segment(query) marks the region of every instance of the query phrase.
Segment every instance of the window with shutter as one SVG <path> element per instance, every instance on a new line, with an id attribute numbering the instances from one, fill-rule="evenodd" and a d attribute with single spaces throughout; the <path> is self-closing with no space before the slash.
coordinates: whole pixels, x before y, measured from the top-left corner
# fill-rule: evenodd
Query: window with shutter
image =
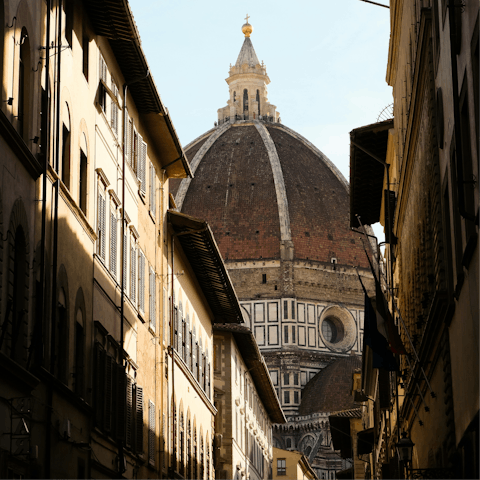
<path id="1" fill-rule="evenodd" d="M 149 184 L 150 194 L 150 211 L 153 218 L 157 217 L 156 216 L 156 171 L 154 165 L 150 161 L 149 176 L 150 180 Z"/>
<path id="2" fill-rule="evenodd" d="M 111 432 L 113 426 L 112 422 L 113 404 L 113 396 L 114 374 L 114 359 L 110 355 L 106 355 L 105 370 L 105 407 L 104 424 L 104 428 L 106 432 Z"/>
<path id="3" fill-rule="evenodd" d="M 185 337 L 186 359 L 187 366 L 191 369 L 191 342 L 190 321 L 189 314 L 187 314 L 186 319 Z"/>
<path id="4" fill-rule="evenodd" d="M 210 378 L 210 363 L 208 363 L 206 369 L 206 393 L 208 398 L 211 399 L 211 395 Z"/>
<path id="5" fill-rule="evenodd" d="M 106 207 L 105 192 L 103 184 L 99 184 L 98 196 L 97 215 L 97 234 L 98 238 L 97 249 L 97 253 L 104 261 L 105 257 L 105 252 L 106 222 Z"/>
<path id="6" fill-rule="evenodd" d="M 133 379 L 129 376 L 127 376 L 126 381 L 126 413 L 125 430 L 126 428 L 125 443 L 127 448 L 133 448 L 134 417 L 133 400 L 134 399 L 133 390 Z"/>
<path id="7" fill-rule="evenodd" d="M 182 342 L 183 340 L 182 347 L 182 357 L 185 363 L 186 361 L 187 363 L 187 331 L 185 318 L 182 318 Z"/>
<path id="8" fill-rule="evenodd" d="M 196 336 L 196 332 L 195 327 L 193 327 L 192 334 L 192 372 L 196 378 L 197 364 L 197 349 Z"/>
<path id="9" fill-rule="evenodd" d="M 111 125 L 112 129 L 116 136 L 118 133 L 118 107 L 117 102 L 112 99 L 111 104 Z M 115 100 L 118 98 L 118 89 L 113 78 L 111 80 L 111 90 Z"/>
<path id="10" fill-rule="evenodd" d="M 132 143 L 132 134 L 133 122 L 131 118 L 129 116 L 128 111 L 127 109 L 125 114 L 126 116 L 125 124 L 126 126 L 126 140 L 125 151 L 126 163 L 130 165 L 132 165 L 131 155 Z"/>
<path id="11" fill-rule="evenodd" d="M 143 388 L 137 385 L 135 393 L 136 393 L 135 397 L 136 405 L 136 416 L 135 449 L 137 453 L 143 453 Z"/>
<path id="12" fill-rule="evenodd" d="M 94 351 L 94 378 L 95 392 L 94 390 L 95 423 L 98 428 L 102 430 L 104 429 L 104 410 L 105 388 L 105 352 L 102 346 L 97 342 L 95 342 Z"/>
<path id="13" fill-rule="evenodd" d="M 116 393 L 115 397 L 116 399 L 116 434 L 117 440 L 125 441 L 126 431 L 126 375 L 125 368 L 120 364 L 116 364 L 116 383 L 115 381 Z"/>
<path id="14" fill-rule="evenodd" d="M 138 162 L 138 178 L 140 181 L 140 189 L 141 193 L 146 194 L 146 171 L 147 149 L 147 144 L 143 140 L 142 136 L 138 134 L 138 147 L 139 151 L 138 156 L 139 157 Z"/>
<path id="15" fill-rule="evenodd" d="M 155 418 L 156 420 L 155 411 L 155 406 L 153 402 L 149 399 L 149 421 L 148 426 L 149 424 L 148 431 L 148 460 L 151 465 L 155 465 Z"/>
<path id="16" fill-rule="evenodd" d="M 205 354 L 202 354 L 202 374 L 201 385 L 204 391 L 206 391 L 206 359 Z"/>
<path id="17" fill-rule="evenodd" d="M 110 270 L 115 279 L 117 275 L 117 235 L 118 225 L 117 220 L 116 211 L 112 208 L 110 215 Z"/>
<path id="18" fill-rule="evenodd" d="M 162 314 L 162 326 L 163 342 L 166 344 L 170 342 L 170 340 L 167 333 L 167 318 L 170 318 L 166 315 L 168 307 L 167 302 L 167 293 L 165 288 L 163 288 L 163 293 Z"/>
<path id="19" fill-rule="evenodd" d="M 128 238 L 126 233 L 125 233 L 124 233 L 123 254 L 123 280 L 125 295 L 127 291 L 127 275 L 128 249 L 127 242 Z M 125 221 L 125 226 L 124 231 L 126 232 L 127 230 L 127 225 Z"/>
<path id="20" fill-rule="evenodd" d="M 145 257 L 142 251 L 139 248 L 138 252 L 139 252 L 138 258 L 139 262 L 138 267 L 138 306 L 139 310 L 143 313 L 145 312 Z"/>
<path id="21" fill-rule="evenodd" d="M 139 143 L 138 144 L 139 137 L 138 133 L 136 130 L 133 121 L 132 124 L 132 148 L 131 157 L 132 167 L 134 172 L 138 179 L 138 163 Z"/>
<path id="22" fill-rule="evenodd" d="M 100 82 L 98 94 L 99 94 L 99 99 L 98 97 L 99 104 L 104 114 L 106 110 L 106 102 L 107 94 L 105 86 L 107 81 L 107 68 L 106 63 L 101 53 L 99 53 L 99 72 Z"/>
<path id="23" fill-rule="evenodd" d="M 131 301 L 135 304 L 136 300 L 136 285 L 137 281 L 136 272 L 136 248 L 134 239 L 132 238 L 131 244 L 130 267 L 130 297 Z"/>
<path id="24" fill-rule="evenodd" d="M 150 266 L 149 277 L 149 293 L 150 297 L 149 310 L 150 328 L 155 332 L 156 326 L 156 284 L 155 273 L 154 269 Z"/>

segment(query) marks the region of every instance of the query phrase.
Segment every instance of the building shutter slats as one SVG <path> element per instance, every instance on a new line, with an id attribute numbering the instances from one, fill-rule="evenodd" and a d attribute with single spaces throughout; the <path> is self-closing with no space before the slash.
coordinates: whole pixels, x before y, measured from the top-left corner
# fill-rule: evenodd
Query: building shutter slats
<path id="1" fill-rule="evenodd" d="M 125 147 L 126 162 L 131 166 L 133 166 L 132 149 L 132 138 L 133 122 L 131 118 L 129 116 L 127 110 L 126 115 L 126 121 L 125 123 L 127 131 L 126 134 L 126 149 Z"/>
<path id="2" fill-rule="evenodd" d="M 128 253 L 127 244 L 127 236 L 125 233 L 124 237 L 123 252 L 123 276 L 124 290 L 126 293 L 127 289 L 127 251 Z"/>
<path id="3" fill-rule="evenodd" d="M 116 410 L 116 433 L 117 439 L 124 441 L 126 432 L 126 375 L 125 368 L 120 364 L 116 364 Z"/>
<path id="4" fill-rule="evenodd" d="M 145 257 L 142 251 L 140 249 L 138 257 L 139 261 L 138 270 L 139 270 L 138 275 L 138 283 L 139 281 L 138 290 L 138 307 L 141 312 L 145 312 Z"/>
<path id="5" fill-rule="evenodd" d="M 111 356 L 107 355 L 105 365 L 105 406 L 104 423 L 105 431 L 110 432 L 112 431 L 113 396 L 114 374 L 114 360 Z"/>
<path id="6" fill-rule="evenodd" d="M 143 388 L 137 385 L 136 390 L 136 422 L 135 449 L 137 453 L 143 453 Z"/>
<path id="7" fill-rule="evenodd" d="M 150 281 L 149 282 L 149 290 L 150 298 L 149 311 L 150 327 L 154 332 L 156 328 L 156 288 L 155 273 L 154 269 L 150 266 L 149 277 Z"/>
<path id="8" fill-rule="evenodd" d="M 126 429 L 125 437 L 125 441 L 127 448 L 132 448 L 133 432 L 133 381 L 131 377 L 127 376 L 126 379 L 126 412 L 125 431 Z"/>
<path id="9" fill-rule="evenodd" d="M 136 285 L 137 281 L 136 274 L 136 249 L 134 243 L 131 248 L 131 262 L 130 266 L 131 274 L 130 283 L 131 281 L 130 288 L 130 296 L 131 300 L 135 305 L 136 297 Z"/>
<path id="10" fill-rule="evenodd" d="M 138 178 L 140 181 L 140 190 L 144 195 L 146 192 L 146 170 L 147 148 L 147 144 L 143 140 L 142 136 L 138 134 L 138 150 L 139 148 L 138 157 Z"/>
<path id="11" fill-rule="evenodd" d="M 117 230 L 118 228 L 116 215 L 115 211 L 112 211 L 110 217 L 110 233 L 111 231 L 110 240 L 110 270 L 113 276 L 116 278 L 117 270 Z"/>
<path id="12" fill-rule="evenodd" d="M 151 213 L 154 218 L 156 217 L 156 171 L 154 166 L 152 162 L 150 162 L 150 209 Z"/>
<path id="13" fill-rule="evenodd" d="M 94 362 L 95 368 L 94 372 L 95 392 L 95 423 L 99 429 L 103 430 L 104 426 L 104 404 L 105 396 L 104 392 L 105 382 L 105 352 L 97 341 L 94 348 Z"/>
<path id="14" fill-rule="evenodd" d="M 148 447 L 148 459 L 150 464 L 153 465 L 155 464 L 155 419 L 156 421 L 155 412 L 155 404 L 149 399 L 149 416 Z"/>

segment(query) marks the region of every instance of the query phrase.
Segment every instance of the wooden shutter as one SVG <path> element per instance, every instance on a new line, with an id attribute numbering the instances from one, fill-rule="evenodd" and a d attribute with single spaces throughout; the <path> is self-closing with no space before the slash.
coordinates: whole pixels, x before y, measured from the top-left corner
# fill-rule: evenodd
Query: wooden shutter
<path id="1" fill-rule="evenodd" d="M 136 285 L 137 281 L 136 274 L 136 249 L 134 243 L 132 239 L 131 254 L 131 262 L 130 267 L 131 277 L 130 282 L 131 280 L 130 289 L 130 296 L 131 300 L 135 305 L 136 297 Z"/>
<path id="2" fill-rule="evenodd" d="M 206 393 L 208 398 L 211 399 L 211 395 L 210 376 L 210 370 L 211 366 L 210 363 L 208 363 L 206 369 Z"/>
<path id="3" fill-rule="evenodd" d="M 138 307 L 141 312 L 145 312 L 145 257 L 142 251 L 139 248 L 139 252 L 138 259 L 139 257 L 138 274 Z"/>
<path id="4" fill-rule="evenodd" d="M 127 236 L 125 232 L 124 236 L 123 253 L 124 253 L 123 258 L 123 279 L 125 293 L 127 290 L 127 258 L 128 254 L 127 243 Z M 125 230 L 126 232 L 126 227 Z"/>
<path id="5" fill-rule="evenodd" d="M 110 231 L 111 235 L 110 236 L 110 270 L 115 279 L 117 275 L 117 233 L 118 227 L 116 215 L 116 212 L 112 209 L 110 217 Z"/>
<path id="6" fill-rule="evenodd" d="M 186 318 L 185 339 L 185 348 L 186 354 L 185 354 L 187 366 L 191 369 L 191 351 L 190 346 L 191 338 L 190 340 L 191 335 L 190 328 L 190 319 L 188 313 Z"/>
<path id="7" fill-rule="evenodd" d="M 126 151 L 126 159 L 128 164 L 133 168 L 134 161 L 133 156 L 133 121 L 128 115 L 128 111 L 127 113 L 127 117 L 126 126 L 127 130 L 126 135 L 127 140 Z"/>
<path id="8" fill-rule="evenodd" d="M 192 339 L 191 343 L 192 347 L 192 372 L 196 378 L 197 362 L 197 354 L 196 349 L 197 351 L 196 340 L 196 335 L 195 326 L 192 331 Z"/>
<path id="9" fill-rule="evenodd" d="M 154 269 L 150 266 L 149 275 L 149 289 L 150 299 L 149 310 L 150 328 L 155 332 L 156 326 L 156 288 L 155 273 Z"/>
<path id="10" fill-rule="evenodd" d="M 146 170 L 147 148 L 147 144 L 143 140 L 142 136 L 138 133 L 138 172 L 137 176 L 140 181 L 140 190 L 144 195 L 146 192 Z"/>
<path id="11" fill-rule="evenodd" d="M 155 219 L 156 215 L 156 171 L 154 166 L 152 162 L 149 163 L 150 167 L 150 173 L 149 178 L 150 176 L 150 212 Z"/>
<path id="12" fill-rule="evenodd" d="M 126 432 L 125 437 L 125 441 L 127 448 L 132 448 L 133 434 L 134 427 L 133 404 L 133 381 L 131 377 L 127 375 L 126 380 L 126 415 L 125 428 Z"/>
<path id="13" fill-rule="evenodd" d="M 105 198 L 101 191 L 101 187 L 99 184 L 98 199 L 98 207 L 97 218 L 98 244 L 98 253 L 101 258 L 105 260 L 105 241 L 106 233 L 105 229 L 106 223 L 106 213 L 105 211 L 106 207 L 106 203 Z"/>
<path id="14" fill-rule="evenodd" d="M 106 63 L 102 54 L 100 52 L 99 57 L 99 70 L 100 80 L 104 81 L 106 84 L 107 78 L 107 68 Z"/>
<path id="15" fill-rule="evenodd" d="M 156 418 L 155 413 L 155 404 L 149 399 L 149 410 L 148 415 L 149 413 L 148 434 L 148 460 L 151 465 L 155 465 L 155 422 Z"/>
<path id="16" fill-rule="evenodd" d="M 95 407 L 95 424 L 100 430 L 104 430 L 104 411 L 105 389 L 105 351 L 98 342 L 95 342 L 94 351 L 94 381 L 95 389 L 94 393 Z"/>
<path id="17" fill-rule="evenodd" d="M 105 411 L 104 424 L 106 432 L 111 432 L 112 428 L 113 394 L 114 360 L 110 355 L 106 355 L 105 370 Z"/>
<path id="18" fill-rule="evenodd" d="M 124 441 L 126 433 L 126 375 L 125 368 L 120 364 L 116 364 L 116 408 L 116 435 L 118 440 Z"/>
<path id="19" fill-rule="evenodd" d="M 137 386 L 136 389 L 135 402 L 136 400 L 136 422 L 135 449 L 137 453 L 143 453 L 143 387 Z"/>

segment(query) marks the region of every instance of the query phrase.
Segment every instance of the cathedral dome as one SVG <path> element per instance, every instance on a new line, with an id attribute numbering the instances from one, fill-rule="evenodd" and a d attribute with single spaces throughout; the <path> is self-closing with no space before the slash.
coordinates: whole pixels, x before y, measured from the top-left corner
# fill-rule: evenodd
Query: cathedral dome
<path id="1" fill-rule="evenodd" d="M 193 180 L 186 179 L 172 188 L 179 211 L 208 220 L 225 261 L 275 260 L 285 258 L 329 264 L 365 266 L 365 257 L 361 243 L 349 227 L 349 199 L 347 182 L 328 158 L 302 136 L 283 125 L 261 117 L 233 122 L 227 122 L 213 129 L 187 146 L 185 150 L 195 175 Z"/>

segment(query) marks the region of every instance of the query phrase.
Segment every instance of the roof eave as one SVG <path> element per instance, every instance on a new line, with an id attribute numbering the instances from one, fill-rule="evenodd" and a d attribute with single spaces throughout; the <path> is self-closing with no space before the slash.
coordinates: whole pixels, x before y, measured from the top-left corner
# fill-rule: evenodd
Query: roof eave
<path id="1" fill-rule="evenodd" d="M 167 213 L 167 219 L 180 243 L 183 251 L 192 268 L 212 311 L 214 318 L 214 322 L 231 323 L 243 323 L 243 317 L 238 299 L 232 283 L 211 230 L 206 222 L 170 209 Z"/>
<path id="2" fill-rule="evenodd" d="M 129 5 L 128 0 L 84 0 L 84 5 L 96 34 L 107 38 L 138 111 L 151 135 L 151 141 L 150 146 L 157 152 L 161 162 L 161 167 L 166 169 L 168 176 L 179 177 L 193 176 L 187 159 L 167 110 L 162 102 L 143 51 L 139 34 Z"/>
<path id="3" fill-rule="evenodd" d="M 379 221 L 382 198 L 385 168 L 380 162 L 364 151 L 367 150 L 385 162 L 388 142 L 388 132 L 393 126 L 393 119 L 354 129 L 350 133 L 351 144 L 350 149 L 350 226 L 356 228 L 360 226 L 356 215 L 360 216 L 362 224 L 371 225 Z M 366 150 L 360 149 L 358 145 L 362 146 Z"/>

